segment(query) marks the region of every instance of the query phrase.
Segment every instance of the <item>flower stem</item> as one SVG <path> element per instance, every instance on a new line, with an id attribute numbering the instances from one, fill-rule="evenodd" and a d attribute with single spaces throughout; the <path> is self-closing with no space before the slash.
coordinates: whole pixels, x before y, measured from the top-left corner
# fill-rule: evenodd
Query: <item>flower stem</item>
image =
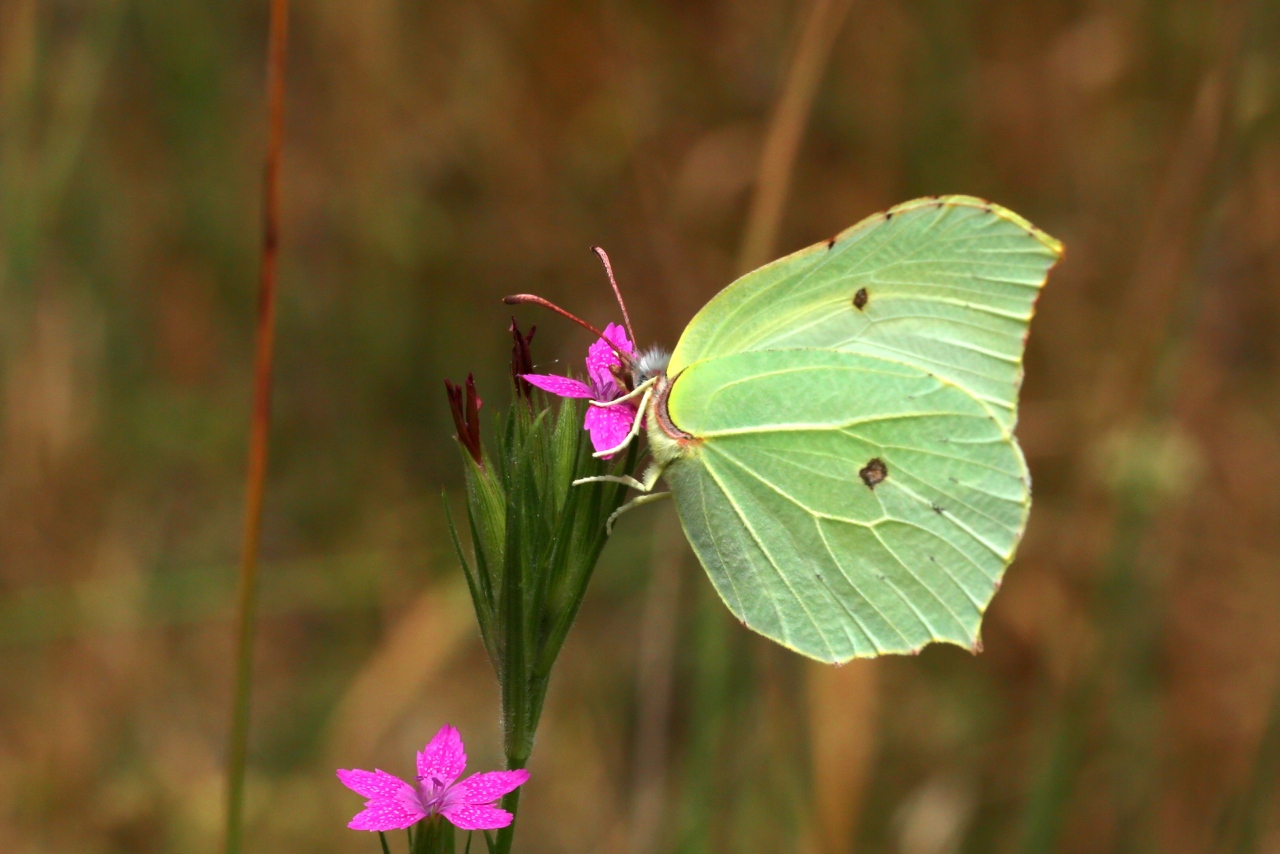
<path id="1" fill-rule="evenodd" d="M 512 822 L 498 831 L 491 854 L 509 854 L 513 842 L 521 789 L 517 789 L 504 796 L 501 802 L 501 807 L 512 814 Z M 514 770 L 514 766 L 508 766 Z"/>
<path id="2" fill-rule="evenodd" d="M 227 775 L 225 854 L 238 854 L 242 843 L 244 787 L 250 714 L 253 650 L 257 604 L 257 560 L 260 540 L 263 498 L 268 454 L 280 216 L 280 169 L 283 134 L 284 71 L 288 28 L 288 0 L 271 0 L 268 49 L 268 134 L 264 181 L 264 225 L 257 318 L 253 408 L 246 487 L 246 500 L 237 610 L 238 621 L 235 681 Z"/>
<path id="3" fill-rule="evenodd" d="M 591 444 L 582 429 L 583 407 L 579 401 L 568 399 L 552 410 L 539 391 L 528 403 L 516 400 L 499 431 L 496 454 L 481 453 L 485 467 L 464 460 L 468 514 L 473 545 L 471 558 L 465 555 L 450 518 L 450 532 L 471 593 L 482 635 L 501 688 L 503 743 L 507 770 L 523 770 L 530 759 L 554 663 L 581 604 L 607 536 L 606 520 L 624 503 L 626 487 L 616 483 L 573 486 L 578 479 L 612 473 L 615 477 L 635 470 L 638 451 L 633 443 L 623 459 L 610 463 L 593 458 Z M 512 848 L 520 789 L 505 795 L 500 805 L 514 817 L 511 823 L 487 839 L 490 854 L 508 854 Z"/>
<path id="4" fill-rule="evenodd" d="M 419 823 L 416 827 L 417 832 L 414 834 L 411 854 L 454 854 L 455 848 L 455 834 L 454 827 L 440 815 L 436 815 Z"/>

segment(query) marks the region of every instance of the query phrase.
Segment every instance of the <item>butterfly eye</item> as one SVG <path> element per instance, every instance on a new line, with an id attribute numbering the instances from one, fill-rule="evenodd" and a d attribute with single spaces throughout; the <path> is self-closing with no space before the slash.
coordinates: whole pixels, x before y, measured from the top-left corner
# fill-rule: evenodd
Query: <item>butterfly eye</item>
<path id="1" fill-rule="evenodd" d="M 855 294 L 852 301 L 855 308 L 862 311 L 868 302 L 868 293 L 866 287 L 859 289 Z"/>

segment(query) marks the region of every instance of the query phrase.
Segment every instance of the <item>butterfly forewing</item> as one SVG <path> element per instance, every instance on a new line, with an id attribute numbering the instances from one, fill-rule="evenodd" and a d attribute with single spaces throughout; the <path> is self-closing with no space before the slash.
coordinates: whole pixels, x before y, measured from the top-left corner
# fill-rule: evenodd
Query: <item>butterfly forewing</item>
<path id="1" fill-rule="evenodd" d="M 837 237 L 781 259 L 743 276 L 711 300 L 685 329 L 668 368 L 672 376 L 697 360 L 744 351 L 796 348 L 822 348 L 880 356 L 931 371 L 963 387 L 987 406 L 1006 428 L 1013 426 L 1026 332 L 1039 291 L 1051 266 L 1061 256 L 1061 245 L 1013 213 L 977 199 L 956 196 L 912 201 L 859 223 Z"/>

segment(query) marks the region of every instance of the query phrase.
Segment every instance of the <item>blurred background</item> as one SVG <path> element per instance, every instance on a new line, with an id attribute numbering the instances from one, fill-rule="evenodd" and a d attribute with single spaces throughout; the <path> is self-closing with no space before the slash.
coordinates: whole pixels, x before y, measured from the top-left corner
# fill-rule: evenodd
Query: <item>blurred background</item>
<path id="1" fill-rule="evenodd" d="M 542 0 L 295 2 L 288 81 L 276 407 L 263 548 L 263 599 L 248 792 L 249 851 L 375 852 L 376 839 L 344 828 L 361 802 L 332 777 L 336 766 L 411 771 L 411 752 L 447 721 L 463 730 L 475 770 L 500 764 L 497 691 L 443 526 L 442 487 L 457 498 L 462 469 L 441 381 L 475 372 L 489 426 L 508 402 L 506 293 L 537 292 L 600 324 L 618 317 L 591 244 L 609 249 L 642 343 L 673 344 L 692 313 L 745 266 L 820 240 L 875 211 L 922 194 L 973 193 L 1010 206 L 1068 245 L 1032 325 L 1019 432 L 1036 484 L 1029 532 L 985 621 L 982 655 L 937 646 L 917 656 L 822 668 L 770 647 L 731 621 L 684 542 L 669 505 L 628 515 L 608 547 L 555 677 L 522 806 L 517 849 L 529 852 L 1279 852 L 1280 840 L 1280 5 L 1184 0 Z M 242 513 L 260 224 L 266 3 L 241 0 L 0 0 L 0 852 L 211 852 L 219 849 L 232 664 L 232 601 Z M 578 369 L 588 335 L 556 317 L 521 308 L 540 370 Z"/>

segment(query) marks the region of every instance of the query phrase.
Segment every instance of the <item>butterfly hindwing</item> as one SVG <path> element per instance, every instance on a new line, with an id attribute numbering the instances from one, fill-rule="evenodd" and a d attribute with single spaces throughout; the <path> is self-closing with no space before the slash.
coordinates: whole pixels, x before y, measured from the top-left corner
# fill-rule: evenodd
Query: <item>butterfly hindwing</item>
<path id="1" fill-rule="evenodd" d="M 914 650 L 933 640 L 974 646 L 982 614 L 1015 547 L 1025 521 L 1029 500 L 1026 467 L 1001 426 L 979 402 L 937 376 L 874 357 L 818 349 L 744 353 L 702 361 L 690 367 L 673 389 L 668 406 L 672 419 L 698 437 L 696 452 L 669 465 L 667 473 L 687 535 L 716 586 L 735 614 L 752 628 L 806 655 L 828 661 Z"/>

